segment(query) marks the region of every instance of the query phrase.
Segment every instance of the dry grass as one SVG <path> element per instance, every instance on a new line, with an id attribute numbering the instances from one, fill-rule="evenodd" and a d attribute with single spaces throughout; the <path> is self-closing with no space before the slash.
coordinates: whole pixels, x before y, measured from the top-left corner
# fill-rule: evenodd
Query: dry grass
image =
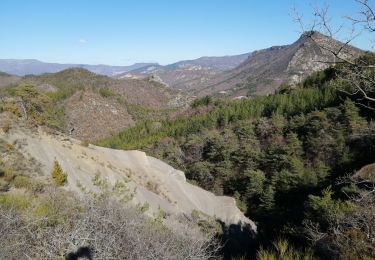
<path id="1" fill-rule="evenodd" d="M 12 127 L 10 123 L 8 122 L 6 123 L 2 126 L 2 129 L 4 133 L 9 133 L 9 131 L 10 131 Z"/>
<path id="2" fill-rule="evenodd" d="M 51 190 L 37 198 L 33 199 L 28 196 L 0 196 L 0 242 L 1 246 L 0 259 L 58 259 L 73 255 L 79 250 L 85 248 L 87 253 L 94 259 L 209 259 L 218 259 L 217 253 L 220 247 L 215 241 L 203 236 L 197 236 L 192 228 L 172 231 L 164 226 L 149 220 L 135 209 L 130 208 L 119 202 L 103 198 L 92 200 L 86 198 L 84 202 L 78 200 L 67 193 L 63 193 L 56 190 Z M 17 205 L 16 209 L 11 205 Z"/>

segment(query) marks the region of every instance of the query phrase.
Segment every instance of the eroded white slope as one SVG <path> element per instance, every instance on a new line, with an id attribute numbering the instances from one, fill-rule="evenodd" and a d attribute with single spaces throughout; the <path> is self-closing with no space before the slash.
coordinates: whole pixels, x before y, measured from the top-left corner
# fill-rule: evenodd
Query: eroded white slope
<path id="1" fill-rule="evenodd" d="M 40 130 L 33 133 L 29 130 L 19 129 L 12 129 L 4 138 L 9 142 L 15 142 L 22 143 L 20 150 L 26 157 L 32 157 L 41 164 L 42 171 L 45 176 L 49 177 L 54 160 L 57 160 L 63 169 L 68 175 L 68 182 L 64 188 L 81 194 L 93 192 L 98 192 L 103 189 L 112 190 L 116 183 L 122 185 L 120 195 L 131 198 L 131 202 L 136 204 L 147 202 L 150 206 L 150 211 L 156 211 L 160 209 L 171 214 L 183 214 L 190 215 L 194 209 L 216 218 L 227 224 L 237 224 L 241 223 L 256 231 L 256 227 L 254 223 L 243 215 L 241 211 L 236 207 L 234 199 L 226 196 L 216 196 L 212 193 L 186 182 L 184 173 L 173 168 L 167 164 L 140 151 L 129 151 L 117 150 L 89 145 L 89 147 L 82 146 L 79 141 L 60 135 L 51 135 Z"/>

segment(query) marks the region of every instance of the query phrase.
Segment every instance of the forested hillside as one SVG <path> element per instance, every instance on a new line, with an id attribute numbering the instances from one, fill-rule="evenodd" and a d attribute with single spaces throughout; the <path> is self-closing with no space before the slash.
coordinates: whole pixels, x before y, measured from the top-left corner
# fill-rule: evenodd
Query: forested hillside
<path id="1" fill-rule="evenodd" d="M 316 73 L 310 77 L 296 89 L 284 88 L 274 95 L 238 101 L 218 100 L 207 97 L 193 101 L 191 113 L 173 120 L 166 120 L 159 122 L 147 121 L 98 143 L 101 145 L 121 149 L 142 149 L 153 155 L 186 172 L 187 177 L 190 181 L 216 193 L 234 196 L 239 206 L 249 217 L 257 222 L 259 235 L 258 257 L 276 255 L 271 248 L 289 244 L 291 259 L 316 256 L 347 259 L 357 259 L 365 256 L 374 257 L 372 228 L 374 212 L 373 206 L 365 206 L 354 199 L 363 196 L 372 187 L 364 185 L 365 181 L 353 173 L 366 165 L 375 161 L 375 126 L 372 120 L 374 116 L 372 109 L 365 108 L 358 96 L 347 94 L 353 86 L 342 80 L 342 75 L 348 68 L 341 66 Z M 251 248 L 237 253 L 237 255 L 254 254 Z M 363 69 L 363 73 L 373 78 L 375 71 Z M 372 55 L 368 54 L 365 60 L 374 62 Z M 358 79 L 357 84 L 366 84 Z"/>

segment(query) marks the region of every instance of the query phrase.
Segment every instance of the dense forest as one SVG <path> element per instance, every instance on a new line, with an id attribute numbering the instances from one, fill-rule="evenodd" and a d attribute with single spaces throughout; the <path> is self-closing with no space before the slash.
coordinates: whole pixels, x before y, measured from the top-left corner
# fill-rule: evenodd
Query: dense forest
<path id="1" fill-rule="evenodd" d="M 375 162 L 375 130 L 373 109 L 366 108 L 357 96 L 348 94 L 351 87 L 346 81 L 341 80 L 340 73 L 345 73 L 342 67 L 338 66 L 314 74 L 296 88 L 285 86 L 273 95 L 233 101 L 206 97 L 195 100 L 188 115 L 162 121 L 146 121 L 117 135 L 98 142 L 99 145 L 120 149 L 141 149 L 184 171 L 189 181 L 220 195 L 224 194 L 235 197 L 239 208 L 258 225 L 258 244 L 257 249 L 247 247 L 235 256 L 249 256 L 257 253 L 260 259 L 275 259 L 284 255 L 286 259 L 311 258 L 317 256 L 324 258 L 359 259 L 370 259 L 374 257 L 374 236 L 373 231 L 375 212 L 371 187 L 361 176 L 361 167 Z M 373 55 L 368 54 L 364 59 L 375 64 Z M 364 72 L 374 78 L 374 70 Z"/>

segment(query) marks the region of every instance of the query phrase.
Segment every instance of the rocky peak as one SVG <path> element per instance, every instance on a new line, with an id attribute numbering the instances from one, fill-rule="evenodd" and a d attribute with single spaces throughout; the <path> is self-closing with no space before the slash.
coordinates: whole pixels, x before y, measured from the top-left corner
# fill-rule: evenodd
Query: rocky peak
<path id="1" fill-rule="evenodd" d="M 338 59 L 327 49 L 332 49 L 337 50 L 342 47 L 344 43 L 315 31 L 307 31 L 302 33 L 298 40 L 291 44 L 282 46 L 275 46 L 261 50 L 252 52 L 247 59 L 241 65 L 227 73 L 223 73 L 211 81 L 199 91 L 198 95 L 205 95 L 217 92 L 224 91 L 228 92 L 231 96 L 260 94 L 264 95 L 272 93 L 283 83 L 294 85 L 302 81 L 308 76 L 315 72 L 326 68 Z M 351 46 L 347 46 L 340 52 L 347 58 L 357 58 L 363 51 Z"/>

